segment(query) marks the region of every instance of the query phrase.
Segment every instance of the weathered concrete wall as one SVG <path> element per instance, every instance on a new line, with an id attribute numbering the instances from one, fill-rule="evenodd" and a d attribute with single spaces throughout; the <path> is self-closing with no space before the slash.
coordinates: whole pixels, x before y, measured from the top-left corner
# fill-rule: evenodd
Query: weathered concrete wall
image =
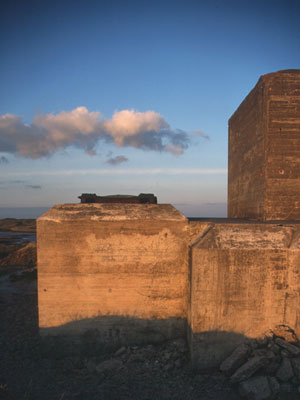
<path id="1" fill-rule="evenodd" d="M 262 218 L 263 214 L 264 200 L 264 141 L 265 123 L 263 118 L 265 105 L 262 85 L 260 80 L 256 86 L 241 104 L 237 110 L 229 120 L 229 125 L 228 144 L 229 148 L 228 155 L 228 217 L 237 218 Z"/>
<path id="2" fill-rule="evenodd" d="M 212 226 L 191 248 L 190 267 L 191 290 L 189 308 L 189 321 L 191 354 L 194 365 L 203 369 L 208 369 L 218 366 L 239 343 L 247 338 L 256 338 L 277 325 L 284 324 L 293 328 L 300 335 L 300 240 L 300 227 L 296 225 L 282 226 L 271 224 L 218 224 Z"/>
<path id="3" fill-rule="evenodd" d="M 238 344 L 248 338 L 256 338 L 280 324 L 289 325 L 300 336 L 300 224 L 279 225 L 272 223 L 254 223 L 198 221 L 189 222 L 170 205 L 135 205 L 81 204 L 57 206 L 42 216 L 37 222 L 38 246 L 38 272 L 39 326 L 42 335 L 79 335 L 88 331 L 97 331 L 97 340 L 111 343 L 150 342 L 186 335 L 186 319 L 192 359 L 195 368 L 210 369 L 219 365 Z"/>
<path id="4" fill-rule="evenodd" d="M 277 75 L 270 74 L 265 84 L 267 93 L 266 114 L 267 127 L 266 136 L 266 160 L 265 183 L 265 220 L 269 219 L 296 220 L 300 219 L 300 201 L 299 197 L 300 189 L 300 70 Z"/>
<path id="5" fill-rule="evenodd" d="M 300 220 L 300 206 L 298 195 L 300 188 L 300 70 L 288 70 L 269 74 L 262 76 L 255 87 L 241 104 L 229 121 L 229 151 L 228 174 L 228 216 L 234 218 L 253 218 L 261 220 Z"/>
<path id="6" fill-rule="evenodd" d="M 121 342 L 153 335 L 166 337 L 179 334 L 183 335 L 187 310 L 187 267 L 188 263 L 186 237 L 188 229 L 188 223 L 185 217 L 170 205 L 110 204 L 75 204 L 56 206 L 37 220 L 39 325 L 42 334 L 79 333 L 92 328 L 98 329 L 102 338 Z"/>

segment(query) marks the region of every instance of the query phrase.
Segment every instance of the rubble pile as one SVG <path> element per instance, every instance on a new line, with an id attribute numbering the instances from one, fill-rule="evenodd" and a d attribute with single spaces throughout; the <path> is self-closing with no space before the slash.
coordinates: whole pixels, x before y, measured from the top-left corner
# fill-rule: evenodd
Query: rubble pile
<path id="1" fill-rule="evenodd" d="M 251 339 L 239 345 L 230 356 L 223 361 L 220 366 L 220 370 L 223 374 L 227 375 L 231 384 L 238 385 L 239 394 L 244 398 L 256 400 L 283 398 L 289 395 L 300 396 L 300 343 L 293 330 L 284 325 L 280 325 L 273 330 L 268 331 L 262 339 Z"/>

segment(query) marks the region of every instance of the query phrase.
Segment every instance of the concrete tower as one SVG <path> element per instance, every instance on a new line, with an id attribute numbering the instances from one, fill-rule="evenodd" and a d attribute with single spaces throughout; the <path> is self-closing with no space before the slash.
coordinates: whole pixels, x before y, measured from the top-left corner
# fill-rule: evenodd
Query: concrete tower
<path id="1" fill-rule="evenodd" d="M 229 120 L 229 154 L 228 177 L 228 218 L 248 218 L 262 220 L 300 220 L 300 70 L 285 70 L 261 76 L 257 84 L 241 104 Z"/>

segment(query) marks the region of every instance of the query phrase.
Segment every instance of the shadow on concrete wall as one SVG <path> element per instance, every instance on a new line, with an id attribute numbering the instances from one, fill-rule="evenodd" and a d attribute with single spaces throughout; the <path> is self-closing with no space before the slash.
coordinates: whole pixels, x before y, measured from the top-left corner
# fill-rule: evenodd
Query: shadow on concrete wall
<path id="1" fill-rule="evenodd" d="M 45 328 L 39 330 L 46 348 L 49 347 L 48 351 L 54 348 L 56 352 L 70 353 L 78 352 L 85 355 L 91 355 L 100 352 L 112 351 L 123 345 L 133 345 L 154 344 L 163 342 L 170 339 L 174 339 L 182 337 L 186 337 L 187 328 L 185 319 L 180 318 L 158 319 L 144 319 L 129 317 L 117 316 L 99 316 L 91 318 L 85 318 L 72 321 L 60 326 Z"/>
<path id="2" fill-rule="evenodd" d="M 173 319 L 165 320 L 147 320 L 113 316 L 111 317 L 99 317 L 74 321 L 59 327 L 51 328 L 44 328 L 40 331 L 42 335 L 42 341 L 41 354 L 44 356 L 59 359 L 69 356 L 90 357 L 97 355 L 103 355 L 113 353 L 123 345 L 135 345 L 158 344 L 168 340 L 180 338 L 187 338 L 187 332 L 192 367 L 196 370 L 203 373 L 211 373 L 219 369 L 220 364 L 229 356 L 240 343 L 253 340 L 240 333 L 221 331 L 211 331 L 200 333 L 192 333 L 186 326 L 186 321 Z M 75 330 L 83 327 L 87 330 L 80 332 Z M 100 324 L 96 329 L 95 323 Z M 89 323 L 91 328 L 86 329 Z M 175 321 L 176 327 L 173 326 Z"/>
<path id="3" fill-rule="evenodd" d="M 200 333 L 193 333 L 187 326 L 186 319 L 170 318 L 165 320 L 149 319 L 144 319 L 116 316 L 97 316 L 99 317 L 79 319 L 60 326 L 48 328 L 41 328 L 40 332 L 42 336 L 43 352 L 47 355 L 58 358 L 62 358 L 69 355 L 78 355 L 86 357 L 113 352 L 123 345 L 136 345 L 157 344 L 169 340 L 180 338 L 187 338 L 188 340 L 192 365 L 198 370 L 205 372 L 213 372 L 232 352 L 240 343 L 251 340 L 244 335 L 236 332 L 218 331 L 211 331 Z"/>

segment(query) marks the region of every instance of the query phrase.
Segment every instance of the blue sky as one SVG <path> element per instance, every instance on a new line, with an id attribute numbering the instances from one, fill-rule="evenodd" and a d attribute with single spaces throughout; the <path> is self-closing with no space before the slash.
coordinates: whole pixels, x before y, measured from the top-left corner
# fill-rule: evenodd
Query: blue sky
<path id="1" fill-rule="evenodd" d="M 9 1 L 0 7 L 0 217 L 21 215 L 21 209 L 32 207 L 28 216 L 40 213 L 40 207 L 49 207 L 57 203 L 77 202 L 77 196 L 84 192 L 106 195 L 119 193 L 124 194 L 155 193 L 161 203 L 172 203 L 187 216 L 225 216 L 227 193 L 227 121 L 261 75 L 283 69 L 300 68 L 300 0 L 208 1 L 129 0 L 89 1 Z"/>

